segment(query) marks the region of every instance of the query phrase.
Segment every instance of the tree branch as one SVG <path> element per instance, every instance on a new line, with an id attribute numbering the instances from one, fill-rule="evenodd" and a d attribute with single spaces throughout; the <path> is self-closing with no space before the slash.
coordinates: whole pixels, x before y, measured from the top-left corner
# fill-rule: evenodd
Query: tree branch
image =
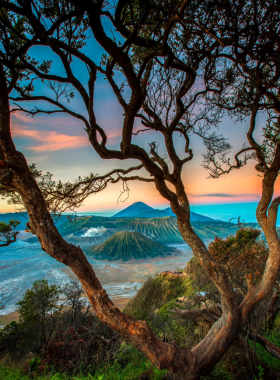
<path id="1" fill-rule="evenodd" d="M 43 100 L 48 102 L 60 108 L 62 110 L 57 110 L 49 111 L 41 110 L 36 107 L 35 106 L 35 110 L 28 110 L 15 103 L 19 108 L 17 110 L 16 108 L 11 110 L 11 112 L 22 111 L 30 114 L 34 116 L 35 114 L 40 113 L 45 113 L 49 114 L 52 113 L 63 112 L 67 113 L 72 116 L 83 121 L 88 131 L 90 128 L 89 123 L 85 117 L 72 111 L 63 105 L 61 103 L 50 98 L 45 96 L 26 96 L 24 97 L 10 97 L 11 100 L 16 101 L 38 101 Z"/>

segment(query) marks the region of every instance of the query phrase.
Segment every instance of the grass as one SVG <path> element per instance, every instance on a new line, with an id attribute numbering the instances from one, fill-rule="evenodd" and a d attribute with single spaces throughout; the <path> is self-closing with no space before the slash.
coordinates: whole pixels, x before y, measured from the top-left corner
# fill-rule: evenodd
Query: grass
<path id="1" fill-rule="evenodd" d="M 257 356 L 260 362 L 264 363 L 272 369 L 277 372 L 280 372 L 280 361 L 265 350 L 261 345 L 257 343 L 256 346 L 256 350 Z M 272 343 L 278 347 L 280 347 L 280 315 L 278 315 L 275 321 L 273 330 L 266 332 L 266 333 L 262 335 Z"/>
<path id="2" fill-rule="evenodd" d="M 151 380 L 161 380 L 166 371 L 160 371 L 145 358 L 138 350 L 131 346 L 123 343 L 119 352 L 115 357 L 114 362 L 106 363 L 95 369 L 94 373 L 88 374 L 78 374 L 74 376 L 69 376 L 59 373 L 45 374 L 41 376 L 37 375 L 31 377 L 23 374 L 23 370 L 16 364 L 11 365 L 4 362 L 0 362 L 0 380 L 29 380 L 33 379 L 48 380 L 138 380 L 140 375 L 146 372 Z M 210 376 L 201 377 L 201 380 L 234 380 L 235 378 L 228 363 L 228 359 L 224 358 L 215 366 Z M 259 369 L 259 374 L 253 380 L 263 380 L 262 373 L 262 362 L 277 372 L 280 368 L 280 362 L 257 344 L 256 348 L 258 358 L 260 362 Z M 280 317 L 278 316 L 275 323 L 275 329 L 265 334 L 268 339 L 279 347 L 280 345 Z"/>
<path id="3" fill-rule="evenodd" d="M 24 375 L 22 370 L 21 369 L 2 364 L 0 364 L 0 379 L 3 380 L 27 380 L 34 379 L 33 375 L 32 377 L 31 377 L 27 375 Z M 89 374 L 87 375 L 80 375 L 72 377 L 70 377 L 64 374 L 60 374 L 59 373 L 52 375 L 48 375 L 36 376 L 35 378 L 43 380 L 97 380 L 105 380 L 105 379 L 99 376 L 100 377 L 94 377 Z"/>
<path id="4" fill-rule="evenodd" d="M 138 350 L 131 346 L 123 343 L 113 362 L 103 363 L 93 369 L 91 373 L 81 373 L 74 376 L 69 376 L 59 373 L 52 373 L 40 375 L 33 374 L 33 376 L 24 375 L 22 370 L 16 362 L 12 365 L 4 362 L 0 363 L 0 380 L 31 380 L 32 378 L 44 380 L 138 380 L 140 375 L 145 373 L 149 376 L 150 380 L 161 380 L 166 371 L 160 371 L 141 354 Z M 185 296 L 190 299 L 195 294 L 196 290 L 193 285 L 192 275 L 197 274 L 197 269 L 194 262 L 191 267 L 191 274 L 187 276 L 179 276 L 162 273 L 153 279 L 149 279 L 125 308 L 125 312 L 134 316 L 139 319 L 147 319 L 151 313 L 157 309 L 156 314 L 164 320 L 168 320 L 170 310 L 180 306 L 175 301 L 177 297 Z M 229 380 L 240 379 L 240 369 L 247 376 L 246 370 L 248 365 L 247 360 L 244 355 L 241 357 L 238 345 L 236 351 L 233 346 L 231 351 L 229 351 L 215 367 L 209 376 L 201 377 L 201 380 Z M 280 361 L 267 352 L 262 346 L 256 343 L 256 351 L 258 362 L 258 370 L 255 374 L 254 380 L 264 380 L 266 375 L 264 374 L 265 368 L 269 367 L 276 372 L 280 373 Z M 273 330 L 269 331 L 263 335 L 269 340 L 280 348 L 280 316 L 278 316 L 275 322 Z M 188 326 L 179 326 L 181 330 L 173 326 L 174 328 L 173 334 L 176 341 L 179 341 L 175 335 L 175 333 L 185 338 L 188 333 Z"/>
<path id="5" fill-rule="evenodd" d="M 161 380 L 164 375 L 167 371 L 165 370 L 159 370 L 151 363 L 135 348 L 124 343 L 123 343 L 119 352 L 115 357 L 115 359 L 113 363 L 104 364 L 95 370 L 93 374 L 80 374 L 73 376 L 68 376 L 64 374 L 57 373 L 41 375 L 32 374 L 32 377 L 23 374 L 23 370 L 15 365 L 10 365 L 0 361 L 0 380 L 28 380 L 36 378 L 42 380 L 138 380 L 140 375 L 143 373 L 147 373 L 151 380 Z"/>
<path id="6" fill-rule="evenodd" d="M 161 313 L 162 315 L 168 313 L 169 309 L 174 307 L 172 302 L 169 304 L 170 301 L 173 301 L 179 297 L 185 296 L 188 298 L 194 295 L 194 289 L 191 283 L 191 279 L 187 276 L 180 276 L 162 273 L 153 279 L 151 279 L 144 283 L 137 293 L 124 309 L 124 312 L 138 319 L 146 319 L 153 310 L 162 308 Z M 163 306 L 167 303 L 166 307 Z"/>

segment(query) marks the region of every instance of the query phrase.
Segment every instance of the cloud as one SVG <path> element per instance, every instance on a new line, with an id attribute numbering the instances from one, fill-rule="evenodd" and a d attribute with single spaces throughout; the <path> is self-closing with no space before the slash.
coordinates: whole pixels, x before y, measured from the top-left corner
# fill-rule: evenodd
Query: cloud
<path id="1" fill-rule="evenodd" d="M 16 126 L 14 125 L 12 128 L 12 133 L 13 137 L 24 137 L 29 138 L 35 141 L 34 145 L 27 147 L 27 149 L 38 151 L 54 151 L 64 149 L 68 149 L 79 148 L 84 147 L 89 145 L 88 137 L 83 135 L 74 136 L 70 136 L 65 134 L 54 131 L 34 130 Z"/>
<path id="2" fill-rule="evenodd" d="M 78 135 L 70 136 L 66 134 L 55 131 L 47 131 L 43 130 L 29 129 L 19 125 L 12 125 L 12 133 L 13 137 L 24 138 L 28 138 L 34 140 L 33 145 L 28 146 L 27 149 L 35 151 L 53 151 L 65 149 L 69 149 L 85 147 L 90 145 L 87 135 Z M 108 141 L 108 145 L 112 145 L 118 142 L 121 135 L 120 133 L 110 133 L 107 135 Z"/>
<path id="3" fill-rule="evenodd" d="M 88 138 L 84 131 L 84 127 L 80 121 L 73 118 L 58 115 L 54 118 L 37 115 L 33 118 L 28 115 L 20 113 L 12 114 L 12 135 L 16 138 L 26 139 L 28 145 L 24 147 L 29 150 L 41 152 L 46 151 L 53 151 L 85 147 L 90 145 Z M 112 146 L 120 143 L 121 137 L 121 129 L 115 127 L 116 122 L 118 125 L 118 118 L 114 117 L 107 117 L 105 124 L 109 127 L 104 129 L 107 136 L 107 146 Z M 101 141 L 101 137 L 97 134 L 99 143 Z M 55 127 L 58 131 L 50 131 Z M 32 140 L 30 144 L 28 140 Z"/>
<path id="4" fill-rule="evenodd" d="M 206 194 L 192 194 L 193 197 L 219 197 L 228 198 L 235 197 L 246 196 L 250 196 L 253 194 L 236 194 L 220 193 L 208 193 Z"/>

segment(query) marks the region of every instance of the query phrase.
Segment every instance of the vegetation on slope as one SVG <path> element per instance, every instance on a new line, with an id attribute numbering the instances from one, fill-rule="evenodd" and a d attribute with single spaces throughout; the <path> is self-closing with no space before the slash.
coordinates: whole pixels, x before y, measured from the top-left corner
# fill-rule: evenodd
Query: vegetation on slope
<path id="1" fill-rule="evenodd" d="M 95 257 L 95 258 L 107 260 L 121 260 L 125 261 L 132 260 L 145 259 L 149 257 L 165 256 L 167 255 L 176 254 L 177 250 L 171 248 L 155 242 L 143 235 L 137 232 L 120 231 L 116 233 L 104 242 L 96 246 L 92 247 L 86 249 L 86 253 Z"/>
<path id="2" fill-rule="evenodd" d="M 147 219 L 137 219 L 132 221 L 126 226 L 125 226 L 128 230 L 137 231 L 145 235 L 154 240 L 160 241 L 167 244 L 183 244 L 184 241 L 178 229 L 177 224 L 176 217 L 168 217 Z"/>
<path id="3" fill-rule="evenodd" d="M 85 217 L 80 217 L 75 221 L 62 224 L 59 228 L 59 230 L 63 236 L 68 235 L 94 227 L 97 228 L 102 226 L 105 228 L 112 228 L 116 230 L 129 231 L 136 231 L 141 233 L 153 240 L 162 242 L 164 244 L 183 244 L 184 241 L 178 229 L 176 217 L 171 216 L 156 218 L 113 218 L 90 216 L 83 216 Z M 202 239 L 213 240 L 216 236 L 223 237 L 227 236 L 231 234 L 235 234 L 238 228 L 237 224 L 222 222 L 216 222 L 193 222 L 191 223 L 194 230 Z M 258 224 L 251 224 L 246 226 L 256 227 Z"/>
<path id="4" fill-rule="evenodd" d="M 151 328 L 160 338 L 169 343 L 175 341 L 179 346 L 192 348 L 204 337 L 212 324 L 201 320 L 181 318 L 173 310 L 201 312 L 213 311 L 217 291 L 213 292 L 213 285 L 211 279 L 203 270 L 195 257 L 188 262 L 184 271 L 180 271 L 183 275 L 178 274 L 162 273 L 154 278 L 147 281 L 125 308 L 124 312 L 137 318 L 146 320 Z M 62 330 L 60 340 L 54 339 L 51 348 L 54 353 L 53 348 L 59 349 L 59 365 L 55 367 L 47 366 L 39 355 L 26 360 L 28 370 L 32 377 L 23 374 L 22 369 L 9 367 L 0 363 L 0 379 L 18 380 L 22 379 L 26 380 L 39 377 L 45 380 L 112 380 L 136 380 L 140 379 L 161 380 L 165 372 L 157 370 L 145 357 L 134 348 L 121 341 L 117 349 L 108 360 L 106 356 L 100 361 L 100 349 L 107 350 L 106 346 L 99 346 L 97 351 L 98 365 L 90 366 L 83 374 L 79 366 L 71 368 L 75 376 L 65 370 L 69 365 L 69 352 L 77 356 L 76 346 L 72 350 L 72 345 L 77 343 L 72 337 L 77 334 L 83 339 L 78 341 L 88 344 L 93 335 L 83 336 L 82 325 L 77 328 L 73 324 L 75 330 Z M 261 347 L 258 343 L 254 344 L 246 341 L 241 337 L 228 351 L 223 358 L 215 367 L 210 376 L 200 378 L 206 380 L 250 380 L 271 379 L 276 380 L 280 368 L 279 361 Z M 260 231 L 249 229 L 240 229 L 236 235 L 223 239 L 218 238 L 208 246 L 216 260 L 226 267 L 230 264 L 231 274 L 230 278 L 234 283 L 239 282 L 237 274 L 239 269 L 242 278 L 253 269 L 257 273 L 263 271 L 264 260 L 260 260 L 260 254 L 265 254 L 265 245 L 257 241 Z M 266 324 L 260 324 L 261 334 L 276 346 L 280 345 L 280 320 L 279 315 L 275 320 L 272 329 L 267 329 Z M 256 316 L 261 320 L 261 315 L 259 309 L 250 322 L 255 323 Z M 81 353 L 86 352 L 85 347 L 79 347 Z M 87 358 L 82 357 L 84 366 Z M 12 333 L 14 324 L 8 330 Z M 94 325 L 93 331 L 98 331 Z M 44 366 L 45 372 L 40 372 Z M 62 357 L 67 361 L 61 362 Z"/>
<path id="5" fill-rule="evenodd" d="M 37 378 L 45 380 L 138 380 L 140 375 L 145 373 L 150 380 L 161 380 L 166 371 L 160 371 L 135 348 L 122 341 L 120 337 L 102 323 L 91 311 L 91 307 L 87 305 L 87 299 L 81 296 L 84 292 L 79 283 L 74 281 L 62 288 L 53 285 L 49 285 L 47 280 L 34 281 L 33 287 L 25 292 L 23 299 L 19 303 L 20 322 L 14 321 L 2 329 L 0 327 L 0 380 L 27 380 Z M 63 294 L 63 298 L 59 300 L 58 294 Z M 48 339 L 44 340 L 47 334 Z"/>
<path id="6" fill-rule="evenodd" d="M 92 216 L 82 216 L 84 217 L 79 217 L 74 221 L 64 223 L 60 226 L 59 227 L 59 232 L 63 235 L 68 235 L 79 231 L 83 229 L 84 228 L 97 228 L 102 226 L 105 228 L 115 228 L 115 224 L 110 221 L 109 218 L 104 217 Z"/>
<path id="7" fill-rule="evenodd" d="M 159 370 L 146 359 L 144 355 L 135 348 L 124 343 L 123 342 L 120 349 L 114 358 L 114 361 L 100 364 L 92 373 L 83 373 L 81 372 L 75 375 L 66 375 L 68 374 L 53 371 L 45 373 L 40 372 L 40 359 L 36 364 L 35 360 L 30 376 L 25 373 L 28 372 L 17 363 L 15 364 L 0 362 L 0 380 L 30 380 L 36 378 L 43 380 L 139 380 L 139 375 L 147 375 L 150 380 L 161 380 L 167 371 L 165 370 Z M 27 360 L 24 367 L 26 368 L 31 360 Z"/>
<path id="8" fill-rule="evenodd" d="M 191 279 L 185 275 L 175 275 L 167 273 L 163 273 L 147 281 L 143 285 L 138 291 L 137 293 L 131 300 L 124 309 L 124 312 L 138 319 L 147 319 L 149 315 L 166 304 L 176 300 L 179 297 L 184 296 L 188 298 L 194 295 L 195 292 L 192 286 Z"/>
<path id="9" fill-rule="evenodd" d="M 169 217 L 146 219 L 136 219 L 131 221 L 131 222 L 122 228 L 129 230 L 134 230 L 144 234 L 154 240 L 160 241 L 166 244 L 181 244 L 185 243 L 178 229 L 176 217 L 170 216 Z M 211 240 L 218 236 L 223 237 L 231 234 L 235 234 L 238 229 L 238 225 L 232 223 L 218 222 L 192 222 L 192 226 L 196 233 L 203 239 Z"/>
<path id="10" fill-rule="evenodd" d="M 213 240 L 216 236 L 223 237 L 233 234 L 235 234 L 238 229 L 238 225 L 237 224 L 222 222 L 191 222 L 193 229 L 198 235 L 201 239 Z"/>
<path id="11" fill-rule="evenodd" d="M 218 296 L 213 290 L 212 280 L 203 270 L 195 257 L 187 263 L 183 276 L 163 273 L 154 278 L 147 281 L 125 308 L 124 312 L 137 318 L 146 320 L 153 331 L 165 341 L 174 341 L 181 346 L 192 348 L 206 335 L 211 325 L 201 319 L 181 318 L 175 313 L 174 309 L 183 311 L 190 310 L 197 312 L 204 309 L 213 311 L 215 302 L 207 297 Z M 240 338 L 228 351 L 223 358 L 215 367 L 210 375 L 200 378 L 206 380 L 239 380 L 276 379 L 280 369 L 279 361 L 264 349 L 260 344 L 246 341 Z M 265 329 L 260 333 L 272 343 L 279 347 L 280 341 L 280 315 L 275 319 L 273 330 Z M 224 243 L 229 244 L 235 239 L 240 242 L 240 234 L 245 235 L 248 231 L 242 230 L 236 237 L 226 239 Z M 251 230 L 252 235 L 260 231 Z M 221 245 L 219 240 L 219 247 L 212 247 L 218 250 Z M 253 241 L 252 246 L 259 243 Z M 257 318 L 254 314 L 252 322 Z M 257 256 L 255 262 L 260 261 Z M 203 289 L 207 292 L 200 293 Z"/>

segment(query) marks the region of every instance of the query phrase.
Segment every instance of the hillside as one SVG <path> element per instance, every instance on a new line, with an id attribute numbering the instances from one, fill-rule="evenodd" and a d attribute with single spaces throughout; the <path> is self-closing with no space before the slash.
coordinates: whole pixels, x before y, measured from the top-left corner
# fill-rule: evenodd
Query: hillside
<path id="1" fill-rule="evenodd" d="M 131 221 L 122 228 L 131 231 L 137 231 L 145 235 L 151 239 L 166 244 L 184 244 L 184 241 L 178 229 L 176 217 L 169 216 L 171 217 L 144 219 L 136 219 Z M 221 222 L 215 222 L 193 222 L 191 223 L 194 230 L 202 239 L 213 240 L 215 236 L 224 237 L 235 233 L 238 228 L 237 224 Z"/>
<path id="2" fill-rule="evenodd" d="M 6 223 L 10 221 L 8 220 L 14 219 L 19 221 L 21 223 L 20 224 L 17 228 L 17 230 L 24 230 L 26 227 L 26 223 L 28 222 L 29 218 L 27 212 L 15 212 L 13 213 L 0 213 L 0 221 L 4 221 Z M 67 215 L 63 215 L 59 217 L 61 218 L 55 219 L 54 218 L 55 223 L 57 226 L 64 223 L 68 222 L 68 220 Z"/>
<path id="3" fill-rule="evenodd" d="M 96 245 L 102 243 L 111 236 L 117 232 L 122 231 L 138 232 L 144 235 L 150 239 L 156 242 L 168 245 L 173 244 L 183 244 L 185 243 L 177 227 L 177 221 L 174 216 L 159 218 L 142 218 L 119 218 L 108 222 L 109 218 L 103 217 L 98 218 L 94 217 L 84 217 L 78 218 L 76 222 L 68 222 L 62 225 L 58 228 L 68 242 L 82 246 Z M 235 234 L 237 229 L 237 225 L 232 223 L 218 222 L 192 222 L 192 227 L 201 239 L 208 240 L 213 240 L 216 236 L 223 237 Z M 25 242 L 34 243 L 38 242 L 37 237 L 31 237 Z M 247 226 L 257 227 L 256 223 Z M 102 228 L 105 226 L 115 227 L 113 228 Z"/>
<path id="4" fill-rule="evenodd" d="M 116 231 L 112 229 L 102 229 L 100 234 L 96 234 L 92 236 L 91 235 L 85 236 L 78 236 L 74 234 L 72 234 L 65 236 L 64 237 L 67 242 L 75 245 L 79 245 L 82 249 L 83 248 L 90 246 L 99 244 L 103 242 L 108 238 L 113 235 Z M 31 238 L 24 240 L 28 243 L 38 243 L 38 241 L 37 236 L 32 236 Z M 90 228 L 89 231 L 90 233 Z"/>
<path id="5" fill-rule="evenodd" d="M 191 211 L 190 212 L 190 221 L 193 222 L 220 222 L 222 221 L 218 220 L 199 214 L 195 213 Z M 163 216 L 176 216 L 173 212 L 170 206 L 167 208 L 163 210 L 156 210 L 158 211 L 162 211 L 165 215 Z"/>
<path id="6" fill-rule="evenodd" d="M 81 237 L 100 237 L 97 244 L 104 241 L 109 237 L 108 234 L 101 234 L 101 229 L 109 231 L 111 235 L 119 231 L 136 231 L 157 242 L 160 242 L 164 244 L 183 244 L 184 242 L 178 230 L 176 218 L 172 216 L 159 218 L 114 218 L 90 216 L 78 217 L 75 222 L 67 222 L 58 227 L 63 236 L 75 235 Z M 235 233 L 238 228 L 236 224 L 223 222 L 211 221 L 213 222 L 191 222 L 193 229 L 202 239 L 213 240 L 215 236 L 224 237 Z M 257 227 L 257 224 L 248 224 L 248 226 Z"/>
<path id="7" fill-rule="evenodd" d="M 126 306 L 123 311 L 137 319 L 147 319 L 149 315 L 155 311 L 155 309 L 159 309 L 164 305 L 169 309 L 178 297 L 184 296 L 188 298 L 194 295 L 195 292 L 192 286 L 190 277 L 186 275 L 175 275 L 166 273 L 162 273 L 156 277 L 145 282 L 135 295 Z M 178 306 L 174 304 L 175 307 Z"/>
<path id="8" fill-rule="evenodd" d="M 208 239 L 212 240 L 216 237 L 214 236 L 225 237 L 236 233 L 238 226 L 237 224 L 222 222 L 192 222 L 191 224 L 193 228 L 193 229 L 198 235 L 201 239 Z M 256 224 L 247 224 L 246 226 L 251 227 L 249 226 L 255 227 L 259 226 Z"/>
<path id="9" fill-rule="evenodd" d="M 151 257 L 163 256 L 175 254 L 179 251 L 155 242 L 143 235 L 137 232 L 120 231 L 116 233 L 104 242 L 96 246 L 88 248 L 85 251 L 88 255 L 93 256 L 98 259 L 108 260 L 112 261 L 119 260 L 125 261 L 132 260 L 145 259 Z"/>
<path id="10" fill-rule="evenodd" d="M 168 217 L 147 219 L 137 219 L 132 221 L 125 226 L 126 229 L 132 231 L 137 231 L 153 240 L 159 241 L 165 244 L 183 244 L 184 241 L 178 229 L 177 224 L 176 217 Z"/>
<path id="11" fill-rule="evenodd" d="M 75 221 L 69 222 L 64 223 L 58 227 L 59 231 L 62 235 L 68 235 L 78 233 L 82 230 L 85 230 L 83 231 L 84 233 L 87 229 L 94 228 L 101 228 L 99 227 L 108 228 L 114 228 L 115 224 L 111 222 L 112 221 L 108 218 L 104 217 L 92 216 L 81 216 L 83 217 L 78 217 Z"/>

